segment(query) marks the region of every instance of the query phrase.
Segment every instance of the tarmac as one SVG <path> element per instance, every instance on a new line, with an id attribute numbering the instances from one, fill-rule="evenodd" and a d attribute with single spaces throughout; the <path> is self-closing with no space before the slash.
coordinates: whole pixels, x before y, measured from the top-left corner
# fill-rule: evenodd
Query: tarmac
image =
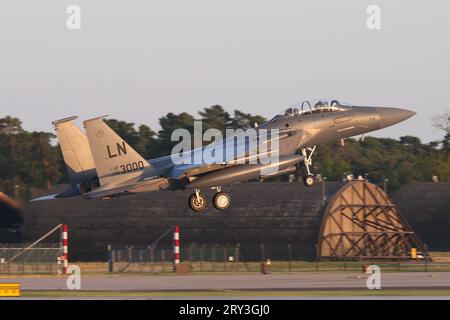
<path id="1" fill-rule="evenodd" d="M 130 292 L 143 291 L 166 291 L 170 292 L 183 291 L 219 291 L 223 290 L 258 291 L 309 291 L 362 290 L 367 289 L 366 282 L 370 274 L 354 273 L 349 272 L 343 273 L 316 272 L 312 273 L 276 274 L 259 274 L 214 275 L 126 275 L 81 275 L 81 290 L 86 291 Z M 381 273 L 381 288 L 393 290 L 450 290 L 450 272 L 399 272 L 395 273 Z M 67 277 L 61 276 L 53 277 L 25 277 L 0 279 L 0 283 L 20 283 L 22 291 L 33 290 L 43 290 L 47 291 L 68 290 L 66 285 Z"/>

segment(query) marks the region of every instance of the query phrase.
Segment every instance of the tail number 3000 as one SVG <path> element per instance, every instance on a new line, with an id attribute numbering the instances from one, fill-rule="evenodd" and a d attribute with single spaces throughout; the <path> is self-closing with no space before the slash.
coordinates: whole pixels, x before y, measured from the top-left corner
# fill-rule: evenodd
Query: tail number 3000
<path id="1" fill-rule="evenodd" d="M 139 170 L 141 170 L 144 168 L 144 164 L 143 161 L 138 161 L 140 162 L 134 162 L 123 165 L 120 165 L 120 169 L 121 169 L 120 173 L 122 174 L 131 172 Z"/>

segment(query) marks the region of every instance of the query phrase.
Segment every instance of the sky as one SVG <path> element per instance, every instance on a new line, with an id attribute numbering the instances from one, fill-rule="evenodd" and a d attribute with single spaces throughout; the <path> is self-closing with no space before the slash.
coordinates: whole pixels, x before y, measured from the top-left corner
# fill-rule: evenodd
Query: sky
<path id="1" fill-rule="evenodd" d="M 414 135 L 426 142 L 442 139 L 443 133 L 432 126 L 432 117 L 450 110 L 450 21 L 448 17 L 450 2 L 442 0 L 428 1 L 370 0 L 314 0 L 309 1 L 289 0 L 157 0 L 94 0 L 3 0 L 0 5 L 0 117 L 7 115 L 20 117 L 26 130 L 52 131 L 51 121 L 78 114 L 82 120 L 103 115 L 139 124 L 144 123 L 158 131 L 158 119 L 168 112 L 186 112 L 196 115 L 199 110 L 220 103 L 230 114 L 236 109 L 270 118 L 286 107 L 309 98 L 330 97 L 358 105 L 402 107 L 417 112 L 416 116 L 398 125 L 375 132 L 373 136 L 397 138 L 406 135 Z M 69 30 L 66 24 L 70 15 L 65 11 L 71 4 L 80 7 L 80 30 Z M 377 5 L 381 10 L 379 30 L 368 30 L 368 5 Z"/>

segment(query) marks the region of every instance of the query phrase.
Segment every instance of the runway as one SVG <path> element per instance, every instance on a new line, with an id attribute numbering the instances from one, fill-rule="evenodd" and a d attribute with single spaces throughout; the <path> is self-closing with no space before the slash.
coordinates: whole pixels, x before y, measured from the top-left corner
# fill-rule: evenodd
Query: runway
<path id="1" fill-rule="evenodd" d="M 228 275 L 177 275 L 169 276 L 163 275 L 159 276 L 151 275 L 86 275 L 81 277 L 81 290 L 86 291 L 124 292 L 129 291 L 212 291 L 229 290 L 252 291 L 301 291 L 356 290 L 367 289 L 366 282 L 369 275 L 360 273 L 320 273 L 271 274 L 265 275 L 250 274 Z M 396 273 L 381 273 L 381 289 L 400 290 L 427 290 L 450 289 L 450 272 L 427 273 L 423 272 L 400 272 Z M 56 276 L 39 278 L 31 277 L 21 277 L 16 279 L 10 278 L 0 279 L 0 283 L 20 283 L 22 290 L 43 290 L 47 291 L 62 290 L 68 290 L 66 286 L 67 277 Z"/>

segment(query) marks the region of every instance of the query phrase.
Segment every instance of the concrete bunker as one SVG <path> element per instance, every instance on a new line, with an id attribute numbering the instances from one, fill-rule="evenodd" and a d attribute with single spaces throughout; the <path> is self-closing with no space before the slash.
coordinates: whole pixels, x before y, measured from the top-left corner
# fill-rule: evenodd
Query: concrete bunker
<path id="1" fill-rule="evenodd" d="M 288 260 L 288 249 L 294 259 L 410 259 L 411 248 L 416 248 L 420 255 L 428 257 L 424 246 L 398 210 L 383 191 L 373 184 L 363 181 L 318 183 L 313 188 L 306 188 L 302 183 L 268 182 L 257 182 L 237 184 L 227 188 L 232 198 L 232 206 L 225 211 L 219 212 L 209 205 L 203 213 L 192 212 L 187 205 L 188 191 L 158 192 L 107 200 L 86 200 L 81 197 L 52 201 L 34 202 L 24 211 L 23 241 L 32 241 L 60 223 L 68 224 L 70 242 L 69 261 L 106 261 L 108 245 L 124 245 L 147 246 L 175 224 L 181 227 L 181 246 L 186 247 L 192 244 L 210 246 L 239 245 L 244 259 L 251 261 L 261 260 L 261 248 L 264 247 L 265 256 L 274 260 Z M 204 190 L 208 200 L 213 196 L 213 190 Z M 171 244 L 170 238 L 166 244 Z"/>

